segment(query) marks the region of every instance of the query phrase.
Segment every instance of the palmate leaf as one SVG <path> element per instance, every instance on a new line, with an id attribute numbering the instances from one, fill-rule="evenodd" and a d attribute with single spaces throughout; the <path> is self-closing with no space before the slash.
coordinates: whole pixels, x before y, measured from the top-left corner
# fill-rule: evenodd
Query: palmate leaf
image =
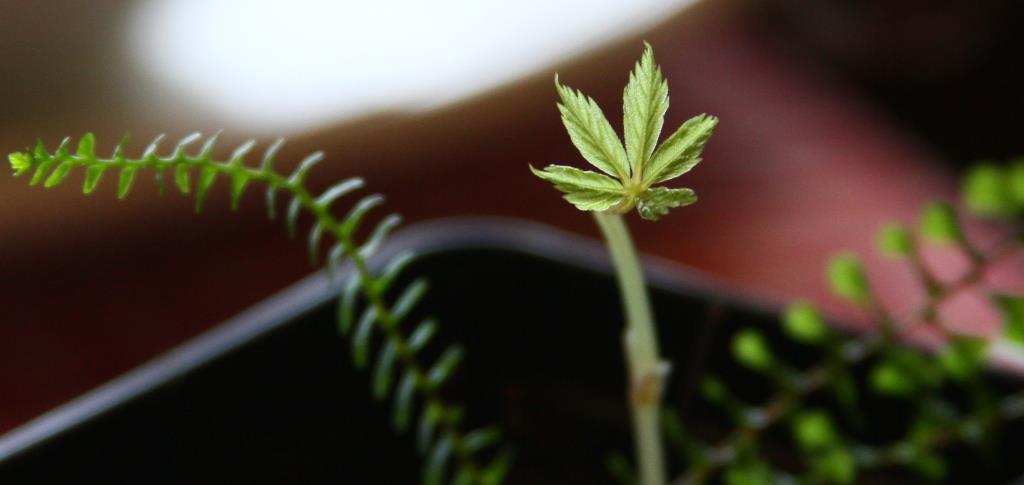
<path id="1" fill-rule="evenodd" d="M 653 49 L 645 42 L 645 50 L 630 76 L 623 95 L 624 131 L 625 147 L 631 173 L 642 172 L 644 163 L 648 160 L 655 150 L 663 125 L 664 116 L 669 106 L 668 85 L 654 59 Z"/>
<path id="2" fill-rule="evenodd" d="M 718 122 L 716 117 L 700 114 L 688 120 L 659 147 L 650 160 L 644 167 L 643 180 L 649 184 L 656 184 L 673 179 L 687 172 L 700 162 L 700 156 L 706 143 Z"/>
<path id="3" fill-rule="evenodd" d="M 630 176 L 625 151 L 619 138 L 596 102 L 578 91 L 561 84 L 556 75 L 555 84 L 561 101 L 558 106 L 563 122 L 573 143 L 578 149 L 583 157 L 595 167 L 610 175 L 625 179 Z"/>
<path id="4" fill-rule="evenodd" d="M 659 147 L 657 142 L 663 127 L 664 117 L 669 105 L 667 82 L 655 61 L 652 47 L 646 42 L 644 52 L 631 73 L 623 94 L 623 117 L 625 147 L 620 141 L 594 100 L 573 89 L 561 84 L 556 76 L 555 82 L 560 101 L 558 105 L 565 126 L 572 141 L 586 160 L 605 173 L 601 174 L 560 165 L 553 165 L 541 170 L 530 167 L 535 175 L 554 184 L 564 195 L 565 199 L 581 210 L 624 214 L 635 207 L 644 219 L 657 220 L 674 208 L 695 203 L 696 197 L 691 189 L 676 189 L 654 186 L 684 174 L 700 162 L 703 149 L 718 122 L 717 118 L 702 114 L 687 121 Z"/>

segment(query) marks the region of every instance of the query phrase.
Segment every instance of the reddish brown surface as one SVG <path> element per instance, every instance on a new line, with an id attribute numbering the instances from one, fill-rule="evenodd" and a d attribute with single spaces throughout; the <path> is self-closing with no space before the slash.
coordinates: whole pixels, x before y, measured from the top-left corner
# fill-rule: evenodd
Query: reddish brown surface
<path id="1" fill-rule="evenodd" d="M 952 176 L 934 167 L 937 156 L 816 65 L 791 53 L 770 37 L 716 8 L 703 8 L 644 37 L 654 43 L 671 84 L 672 103 L 667 124 L 674 126 L 696 111 L 714 113 L 723 119 L 700 166 L 682 182 L 699 193 L 701 202 L 657 224 L 632 221 L 642 249 L 691 265 L 721 280 L 768 298 L 812 297 L 841 313 L 843 309 L 825 294 L 820 275 L 826 257 L 840 247 L 871 255 L 875 228 L 891 218 L 911 219 L 924 199 L 953 193 Z M 0 244 L 0 264 L 4 269 L 0 305 L 0 429 L 6 430 L 130 368 L 234 314 L 308 273 L 303 244 L 288 242 L 280 229 L 263 221 L 260 193 L 249 192 L 241 214 L 229 215 L 223 189 L 211 198 L 205 215 L 193 217 L 188 200 L 172 195 L 160 199 L 142 182 L 129 202 L 114 203 L 109 185 L 98 195 L 84 200 L 70 184 L 46 195 L 19 182 L 3 186 L 21 217 L 4 221 L 9 230 Z M 414 117 L 383 117 L 333 129 L 294 143 L 287 155 L 294 157 L 310 147 L 324 147 L 330 158 L 312 177 L 321 185 L 344 175 L 365 174 L 371 188 L 389 195 L 389 207 L 415 220 L 454 215 L 503 215 L 531 218 L 594 235 L 592 224 L 530 175 L 525 164 L 582 163 L 559 126 L 548 72 L 449 109 Z M 640 44 L 633 38 L 618 47 L 560 68 L 563 80 L 590 93 L 617 119 L 622 83 Z M 901 268 L 867 257 L 869 268 L 878 275 L 880 289 L 902 305 L 913 299 L 909 277 Z"/>

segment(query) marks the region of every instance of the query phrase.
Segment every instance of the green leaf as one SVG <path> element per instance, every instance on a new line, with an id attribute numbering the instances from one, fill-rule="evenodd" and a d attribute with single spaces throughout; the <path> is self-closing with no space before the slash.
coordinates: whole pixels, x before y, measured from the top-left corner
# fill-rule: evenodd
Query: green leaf
<path id="1" fill-rule="evenodd" d="M 805 302 L 796 302 L 788 307 L 783 315 L 783 327 L 786 333 L 794 340 L 809 344 L 822 343 L 828 335 L 828 328 L 820 314 L 812 304 Z"/>
<path id="2" fill-rule="evenodd" d="M 137 167 L 133 166 L 127 166 L 121 169 L 119 180 L 117 198 L 120 199 L 124 199 L 128 194 L 131 188 L 135 178 Z"/>
<path id="3" fill-rule="evenodd" d="M 37 165 L 29 184 L 34 187 L 44 180 L 44 178 L 52 166 L 58 162 L 55 158 L 46 159 L 44 158 L 42 162 Z"/>
<path id="4" fill-rule="evenodd" d="M 642 180 L 647 186 L 673 179 L 687 172 L 700 162 L 703 149 L 718 122 L 716 117 L 701 114 L 689 119 L 658 148 L 649 161 L 644 167 Z"/>
<path id="5" fill-rule="evenodd" d="M 999 309 L 1002 317 L 1003 325 L 1003 336 L 1009 341 L 1019 345 L 1024 345 L 1024 295 L 997 294 L 992 297 L 994 302 Z"/>
<path id="6" fill-rule="evenodd" d="M 189 166 L 185 164 L 178 164 L 175 168 L 175 182 L 182 194 L 188 194 L 190 191 L 190 183 Z"/>
<path id="7" fill-rule="evenodd" d="M 745 460 L 737 464 L 731 464 L 724 474 L 724 482 L 728 485 L 772 485 L 776 483 L 773 470 L 769 464 L 761 460 Z"/>
<path id="8" fill-rule="evenodd" d="M 771 369 L 775 364 L 775 359 L 769 347 L 760 332 L 750 328 L 741 330 L 733 337 L 732 344 L 732 352 L 734 357 L 737 361 L 751 369 L 763 372 Z"/>
<path id="9" fill-rule="evenodd" d="M 11 167 L 14 172 L 14 176 L 19 176 L 31 169 L 33 162 L 31 154 L 26 152 L 12 152 L 8 157 Z"/>
<path id="10" fill-rule="evenodd" d="M 97 186 L 106 168 L 103 164 L 89 166 L 86 170 L 85 179 L 83 185 L 83 194 L 91 194 Z"/>
<path id="11" fill-rule="evenodd" d="M 410 372 L 406 372 L 401 380 L 396 392 L 395 396 L 393 412 L 393 421 L 395 428 L 401 431 L 407 429 L 412 409 L 414 393 L 416 389 L 416 379 L 414 374 Z"/>
<path id="12" fill-rule="evenodd" d="M 984 339 L 967 337 L 957 337 L 950 340 L 940 351 L 938 357 L 941 365 L 948 375 L 957 380 L 966 381 L 974 377 L 984 367 L 987 360 L 988 345 Z"/>
<path id="13" fill-rule="evenodd" d="M 697 197 L 693 191 L 688 188 L 672 189 L 665 187 L 655 187 L 647 190 L 638 198 L 637 205 L 638 211 L 642 218 L 649 220 L 655 221 L 669 212 L 671 209 L 692 204 L 697 201 Z"/>
<path id="14" fill-rule="evenodd" d="M 929 240 L 936 243 L 952 243 L 961 241 L 963 237 L 959 222 L 954 210 L 949 204 L 941 201 L 934 201 L 926 205 L 922 213 L 920 224 L 920 230 L 923 236 Z"/>
<path id="15" fill-rule="evenodd" d="M 828 280 L 833 293 L 856 304 L 866 303 L 870 297 L 870 291 L 866 276 L 859 261 L 855 256 L 848 254 L 841 254 L 832 258 L 828 265 L 827 272 Z"/>
<path id="16" fill-rule="evenodd" d="M 539 171 L 530 165 L 530 170 L 538 177 L 554 184 L 556 189 L 566 194 L 565 198 L 579 209 L 586 211 L 601 211 L 609 209 L 623 200 L 625 192 L 620 182 L 603 174 L 587 171 L 568 166 L 550 165 Z"/>
<path id="17" fill-rule="evenodd" d="M 501 432 L 495 427 L 478 428 L 465 435 L 463 439 L 463 445 L 465 449 L 471 453 L 475 453 L 483 449 L 491 446 L 495 444 L 500 440 Z"/>
<path id="18" fill-rule="evenodd" d="M 626 153 L 619 138 L 595 101 L 576 90 L 561 84 L 556 75 L 555 84 L 560 100 L 558 107 L 565 127 L 573 143 L 588 162 L 605 173 L 625 180 L 629 178 L 629 170 Z"/>
<path id="19" fill-rule="evenodd" d="M 812 458 L 811 466 L 813 470 L 813 475 L 821 480 L 813 483 L 848 484 L 855 483 L 857 466 L 854 456 L 846 448 L 840 447 L 834 447 Z"/>
<path id="20" fill-rule="evenodd" d="M 444 436 L 436 443 L 425 464 L 423 480 L 423 485 L 441 485 L 445 472 L 447 462 L 452 450 L 452 441 L 450 436 Z"/>
<path id="21" fill-rule="evenodd" d="M 372 331 L 376 323 L 378 316 L 376 308 L 368 306 L 363 312 L 357 325 L 351 344 L 353 354 L 352 357 L 357 368 L 364 369 L 366 365 L 370 348 L 370 341 L 373 333 Z"/>
<path id="22" fill-rule="evenodd" d="M 872 369 L 869 377 L 869 381 L 872 388 L 877 394 L 899 397 L 905 397 L 911 395 L 917 388 L 914 378 L 902 368 L 893 362 L 889 361 L 884 361 L 875 365 Z"/>
<path id="23" fill-rule="evenodd" d="M 426 346 L 437 332 L 438 326 L 435 320 L 426 320 L 419 325 L 410 335 L 408 342 L 408 347 L 413 353 L 417 352 Z"/>
<path id="24" fill-rule="evenodd" d="M 206 166 L 201 171 L 195 194 L 195 210 L 197 213 L 201 212 L 204 206 L 206 198 L 216 178 L 217 173 L 215 168 L 211 166 Z"/>
<path id="25" fill-rule="evenodd" d="M 1006 177 L 1001 168 L 992 163 L 980 163 L 970 168 L 963 178 L 962 189 L 962 197 L 967 208 L 977 214 L 983 216 L 996 216 L 1010 214 L 1014 208 Z"/>
<path id="26" fill-rule="evenodd" d="M 91 160 L 95 158 L 95 136 L 91 133 L 87 133 L 82 136 L 79 142 L 76 153 L 79 157 Z"/>
<path id="27" fill-rule="evenodd" d="M 59 184 L 67 177 L 74 165 L 72 162 L 63 162 L 51 173 L 44 183 L 44 187 L 49 188 L 53 187 Z"/>
<path id="28" fill-rule="evenodd" d="M 427 374 L 427 381 L 433 387 L 438 387 L 449 379 L 454 370 L 462 360 L 464 354 L 462 348 L 453 346 L 446 350 Z"/>
<path id="29" fill-rule="evenodd" d="M 238 210 L 241 198 L 245 188 L 248 184 L 249 180 L 249 175 L 245 171 L 245 170 L 240 167 L 232 170 L 231 179 L 231 200 L 230 204 L 231 210 L 235 211 Z"/>
<path id="30" fill-rule="evenodd" d="M 912 255 L 915 249 L 913 239 L 910 233 L 902 225 L 895 223 L 889 223 L 882 228 L 879 234 L 878 244 L 883 254 L 893 257 L 902 258 Z"/>
<path id="31" fill-rule="evenodd" d="M 796 442 L 805 451 L 821 450 L 835 446 L 839 444 L 839 436 L 835 429 L 831 419 L 828 414 L 820 410 L 808 410 L 800 412 L 792 418 L 792 432 Z"/>
<path id="32" fill-rule="evenodd" d="M 396 349 L 394 343 L 389 340 L 383 346 L 378 356 L 377 362 L 373 374 L 373 392 L 376 399 L 381 400 L 385 399 L 391 388 L 394 367 L 396 359 Z"/>
<path id="33" fill-rule="evenodd" d="M 426 453 L 433 438 L 435 429 L 442 416 L 442 410 L 436 403 L 431 403 L 422 413 L 417 428 L 416 439 L 417 437 L 417 450 L 421 453 Z"/>
<path id="34" fill-rule="evenodd" d="M 668 85 L 654 59 L 653 49 L 645 42 L 645 50 L 630 76 L 623 95 L 624 131 L 625 146 L 631 174 L 642 173 L 644 163 L 650 158 L 654 151 L 663 126 L 664 116 L 669 106 Z"/>

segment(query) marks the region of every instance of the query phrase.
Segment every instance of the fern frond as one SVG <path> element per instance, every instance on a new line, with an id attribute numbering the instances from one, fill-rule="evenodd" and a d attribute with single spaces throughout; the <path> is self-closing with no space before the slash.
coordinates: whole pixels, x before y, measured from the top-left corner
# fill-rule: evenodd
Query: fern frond
<path id="1" fill-rule="evenodd" d="M 362 241 L 356 235 L 369 212 L 384 201 L 378 194 L 361 197 L 341 219 L 332 212 L 334 203 L 364 186 L 362 179 L 350 177 L 315 195 L 303 185 L 311 169 L 324 158 L 320 151 L 304 158 L 288 176 L 272 168 L 283 141 L 277 140 L 267 148 L 257 168 L 246 164 L 246 157 L 256 145 L 252 139 L 237 147 L 225 162 L 212 158 L 219 135 L 208 137 L 195 155 L 186 150 L 202 137 L 195 132 L 180 140 L 168 156 L 158 155 L 163 134 L 152 141 L 138 159 L 124 156 L 124 139 L 109 158 L 96 157 L 94 135 L 84 134 L 73 154 L 67 147 L 71 139 L 65 138 L 52 153 L 40 142 L 34 149 L 11 154 L 9 158 L 15 177 L 33 171 L 30 185 L 58 186 L 76 169 L 84 169 L 83 194 L 93 193 L 107 172 L 117 173 L 117 196 L 127 197 L 140 171 L 151 170 L 161 184 L 165 173 L 172 173 L 176 187 L 182 194 L 195 196 L 195 211 L 202 211 L 208 193 L 219 178 L 229 182 L 232 209 L 236 211 L 246 188 L 253 183 L 264 183 L 268 218 L 275 219 L 278 192 L 290 198 L 285 219 L 290 235 L 295 233 L 301 212 L 313 216 L 307 245 L 312 262 L 322 262 L 319 249 L 325 237 L 333 239 L 325 262 L 332 276 L 344 259 L 349 261 L 356 270 L 339 295 L 337 318 L 339 333 L 351 339 L 353 364 L 362 369 L 369 364 L 376 340 L 380 342 L 371 378 L 373 395 L 382 400 L 392 396 L 394 408 L 393 422 L 398 430 L 405 430 L 419 403 L 418 447 L 425 460 L 423 475 L 426 484 L 442 483 L 448 476 L 453 484 L 498 484 L 506 475 L 511 455 L 504 451 L 486 465 L 480 459 L 495 450 L 500 437 L 493 428 L 464 432 L 461 409 L 447 400 L 441 391 L 462 361 L 463 351 L 458 345 L 445 348 L 435 362 L 428 362 L 422 352 L 437 331 L 437 323 L 429 318 L 407 331 L 401 326 L 428 290 L 427 281 L 417 280 L 400 291 L 392 291 L 395 281 L 414 259 L 412 253 L 403 253 L 390 260 L 378 275 L 371 271 L 367 262 L 401 220 L 395 213 L 383 217 Z"/>

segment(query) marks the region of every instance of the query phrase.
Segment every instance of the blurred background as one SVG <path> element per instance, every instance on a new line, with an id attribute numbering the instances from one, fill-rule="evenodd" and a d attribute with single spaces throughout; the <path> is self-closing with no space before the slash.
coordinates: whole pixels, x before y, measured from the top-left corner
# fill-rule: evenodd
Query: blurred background
<path id="1" fill-rule="evenodd" d="M 632 220 L 641 249 L 685 264 L 758 300 L 817 299 L 833 314 L 856 323 L 858 317 L 827 296 L 820 274 L 828 255 L 846 247 L 862 255 L 880 290 L 897 306 L 916 298 L 912 274 L 873 255 L 874 232 L 887 220 L 913 221 L 922 202 L 934 197 L 955 198 L 959 172 L 981 158 L 1001 162 L 1024 153 L 1020 25 L 1024 4 L 1010 0 L 929 2 L 921 0 L 685 0 L 445 1 L 101 0 L 50 2 L 7 1 L 0 16 L 0 152 L 10 153 L 42 139 L 51 149 L 64 137 L 95 131 L 100 152 L 109 152 L 124 133 L 131 133 L 137 153 L 159 132 L 173 140 L 190 132 L 224 130 L 223 153 L 251 136 L 265 142 L 288 136 L 281 160 L 295 160 L 318 148 L 328 155 L 310 178 L 317 189 L 346 176 L 361 175 L 410 221 L 464 214 L 524 217 L 595 236 L 592 224 L 526 171 L 527 164 L 583 164 L 565 135 L 555 108 L 552 74 L 595 97 L 618 128 L 626 74 L 649 40 L 670 82 L 672 105 L 665 125 L 672 128 L 696 113 L 709 112 L 723 119 L 700 165 L 682 183 L 697 190 L 702 202 L 655 224 Z M 0 433 L 186 340 L 311 272 L 304 246 L 265 221 L 261 194 L 249 191 L 238 214 L 228 211 L 227 190 L 214 190 L 202 216 L 192 214 L 192 201 L 139 180 L 128 200 L 117 203 L 110 180 L 89 198 L 80 196 L 80 174 L 47 194 L 7 175 L 0 182 Z M 990 331 L 995 318 L 967 300 L 957 305 L 977 332 Z M 1023 288 L 1019 260 L 992 274 L 997 284 Z M 963 264 L 956 254 L 934 254 L 940 274 L 954 274 Z M 973 225 L 968 229 L 983 242 L 996 236 L 998 228 Z"/>

